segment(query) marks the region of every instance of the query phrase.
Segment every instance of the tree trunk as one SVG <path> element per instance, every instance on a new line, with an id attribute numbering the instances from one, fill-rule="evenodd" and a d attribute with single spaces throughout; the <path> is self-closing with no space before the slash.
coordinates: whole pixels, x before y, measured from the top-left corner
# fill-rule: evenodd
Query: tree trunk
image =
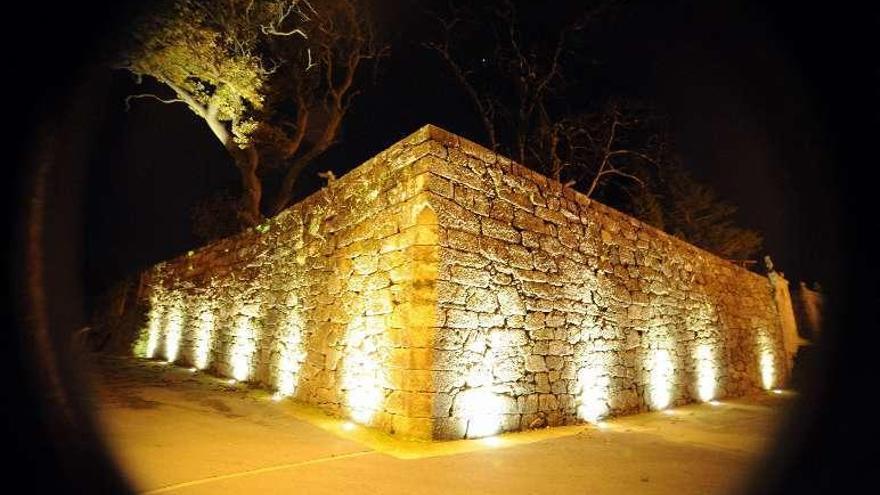
<path id="1" fill-rule="evenodd" d="M 260 208 L 262 193 L 262 184 L 257 174 L 257 170 L 259 163 L 259 155 L 256 149 L 252 146 L 242 150 L 238 150 L 235 154 L 235 160 L 241 176 L 242 190 L 241 203 L 239 213 L 240 218 L 247 227 L 251 227 L 260 224 L 263 218 Z"/>
<path id="2" fill-rule="evenodd" d="M 283 179 L 274 203 L 271 210 L 271 215 L 276 215 L 288 206 L 292 195 L 293 189 L 302 171 L 315 159 L 325 152 L 335 140 L 343 117 L 345 113 L 345 109 L 337 105 L 330 117 L 324 131 L 318 141 L 305 153 L 296 158 L 288 169 Z"/>

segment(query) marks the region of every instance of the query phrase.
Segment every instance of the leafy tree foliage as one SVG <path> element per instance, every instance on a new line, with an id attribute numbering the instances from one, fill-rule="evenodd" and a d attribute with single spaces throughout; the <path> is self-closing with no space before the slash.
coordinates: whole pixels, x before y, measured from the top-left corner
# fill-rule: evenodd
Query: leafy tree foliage
<path id="1" fill-rule="evenodd" d="M 182 103 L 201 119 L 233 158 L 241 176 L 242 194 L 237 210 L 243 226 L 260 224 L 266 210 L 273 215 L 288 206 L 295 182 L 306 167 L 335 143 L 344 119 L 358 91 L 364 66 L 378 62 L 386 48 L 376 41 L 367 3 L 357 0 L 171 0 L 139 21 L 126 42 L 119 65 L 139 77 L 149 76 L 165 86 L 173 96 L 137 94 L 128 99 L 149 98 L 165 103 Z M 280 184 L 272 201 L 264 201 L 264 182 Z"/>
<path id="2" fill-rule="evenodd" d="M 665 164 L 644 186 L 632 188 L 629 209 L 632 214 L 652 225 L 727 259 L 739 261 L 750 260 L 758 254 L 762 244 L 762 238 L 756 231 L 735 226 L 736 207 L 720 199 L 712 188 L 696 180 L 677 162 Z"/>

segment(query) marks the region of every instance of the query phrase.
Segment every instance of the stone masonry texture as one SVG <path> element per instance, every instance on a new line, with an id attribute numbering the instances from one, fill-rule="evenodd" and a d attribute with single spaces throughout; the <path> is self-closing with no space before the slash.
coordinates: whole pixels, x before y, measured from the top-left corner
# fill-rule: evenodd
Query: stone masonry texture
<path id="1" fill-rule="evenodd" d="M 426 439 L 470 438 L 544 425 L 553 426 L 744 394 L 781 385 L 789 374 L 779 313 L 770 281 L 601 204 L 467 140 L 428 125 L 261 226 L 158 265 L 143 274 L 144 294 L 150 305 L 149 321 L 135 345 L 135 355 L 164 359 L 266 387 L 339 416 L 398 435 Z"/>

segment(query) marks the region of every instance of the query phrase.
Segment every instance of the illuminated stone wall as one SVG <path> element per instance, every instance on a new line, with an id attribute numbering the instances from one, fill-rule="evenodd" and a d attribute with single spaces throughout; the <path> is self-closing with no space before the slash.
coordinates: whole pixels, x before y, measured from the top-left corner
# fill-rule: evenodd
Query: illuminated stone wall
<path id="1" fill-rule="evenodd" d="M 779 316 L 768 279 L 739 268 L 561 186 L 468 141 L 428 125 L 259 228 L 150 269 L 146 280 L 152 311 L 135 351 L 138 355 L 165 359 L 273 388 L 280 397 L 290 396 L 394 434 L 439 439 L 485 436 L 545 422 L 556 425 L 736 395 L 780 385 L 788 374 Z"/>
<path id="2" fill-rule="evenodd" d="M 146 296 L 150 303 L 149 321 L 135 347 L 135 355 L 164 359 L 242 381 L 254 382 L 276 391 L 279 398 L 289 396 L 386 431 L 421 437 L 430 435 L 428 396 L 417 394 L 430 389 L 430 348 L 436 314 L 434 288 L 437 266 L 436 218 L 427 206 L 424 188 L 425 171 L 418 168 L 418 158 L 437 146 L 422 132 L 402 141 L 264 225 L 157 266 L 145 273 Z"/>
<path id="3" fill-rule="evenodd" d="M 789 369 L 793 367 L 794 362 L 800 346 L 806 343 L 799 335 L 788 282 L 781 273 L 771 271 L 768 275 L 770 282 L 774 292 L 774 300 L 779 313 L 783 346 L 786 356 Z"/>
<path id="4" fill-rule="evenodd" d="M 769 279 L 747 271 L 599 203 L 466 140 L 438 130 L 434 136 L 445 148 L 432 158 L 427 186 L 440 223 L 440 263 L 437 290 L 440 323 L 435 346 L 438 392 L 435 402 L 435 438 L 480 437 L 544 422 L 557 425 L 732 396 L 780 385 L 788 372 L 780 321 Z"/>

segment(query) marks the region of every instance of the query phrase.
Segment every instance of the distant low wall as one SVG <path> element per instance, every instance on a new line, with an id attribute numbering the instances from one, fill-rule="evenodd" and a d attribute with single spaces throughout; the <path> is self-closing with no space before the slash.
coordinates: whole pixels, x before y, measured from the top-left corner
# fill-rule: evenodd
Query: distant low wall
<path id="1" fill-rule="evenodd" d="M 744 394 L 781 385 L 789 374 L 781 320 L 770 281 L 602 205 L 464 139 L 428 125 L 260 228 L 154 268 L 147 274 L 152 317 L 139 342 L 136 353 L 210 369 L 219 374 L 259 383 L 327 410 L 396 434 L 435 439 L 476 437 L 548 424 L 555 425 Z"/>
<path id="2" fill-rule="evenodd" d="M 801 331 L 802 336 L 811 340 L 815 340 L 819 338 L 823 328 L 824 298 L 821 292 L 808 288 L 804 282 L 800 282 L 799 286 L 792 296 L 792 301 L 795 315 L 798 327 Z"/>

